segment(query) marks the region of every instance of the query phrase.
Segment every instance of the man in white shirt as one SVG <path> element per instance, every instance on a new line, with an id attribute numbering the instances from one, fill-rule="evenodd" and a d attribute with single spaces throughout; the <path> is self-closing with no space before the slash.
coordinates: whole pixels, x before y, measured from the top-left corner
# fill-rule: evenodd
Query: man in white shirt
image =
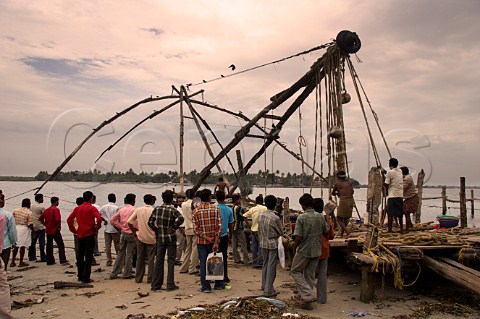
<path id="1" fill-rule="evenodd" d="M 112 261 L 111 249 L 112 241 L 114 244 L 115 252 L 118 254 L 120 238 L 120 232 L 112 225 L 111 220 L 112 216 L 120 209 L 116 204 L 116 195 L 112 193 L 108 195 L 108 203 L 100 208 L 99 211 L 103 219 L 105 227 L 104 235 L 105 243 L 105 250 L 107 258 L 106 266 L 112 266 L 113 262 Z"/>
<path id="2" fill-rule="evenodd" d="M 180 273 L 198 274 L 199 272 L 196 268 L 199 262 L 198 258 L 197 243 L 197 237 L 194 232 L 194 228 L 192 220 L 192 210 L 194 193 L 192 189 L 188 189 L 186 192 L 187 200 L 181 204 L 181 206 L 184 218 L 185 230 L 185 238 L 186 242 L 185 247 L 184 256 L 182 265 L 180 269 Z"/>
<path id="3" fill-rule="evenodd" d="M 148 225 L 148 221 L 153 211 L 154 197 L 150 194 L 146 194 L 143 198 L 146 205 L 142 207 L 136 208 L 132 215 L 129 217 L 128 222 L 130 228 L 137 238 L 136 244 L 137 250 L 137 258 L 135 280 L 136 283 L 141 283 L 145 273 L 145 260 L 148 261 L 147 283 L 151 283 L 154 265 L 156 242 L 156 234 Z"/>
<path id="4" fill-rule="evenodd" d="M 37 240 L 39 245 L 40 258 L 39 262 L 46 262 L 45 245 L 45 237 L 46 235 L 45 230 L 45 226 L 39 221 L 39 217 L 41 216 L 45 209 L 43 204 L 44 198 L 43 194 L 35 194 L 35 202 L 31 205 L 30 209 L 33 214 L 33 224 L 34 230 L 32 233 L 31 244 L 28 250 L 29 261 L 37 261 L 36 254 L 36 246 Z"/>
<path id="5" fill-rule="evenodd" d="M 400 233 L 404 234 L 403 233 L 403 175 L 401 170 L 398 166 L 398 161 L 396 158 L 390 158 L 389 163 L 390 170 L 386 173 L 385 180 L 385 192 L 388 193 L 387 207 L 388 221 L 388 232 L 392 232 L 392 226 L 394 218 L 398 218 L 400 229 Z"/>

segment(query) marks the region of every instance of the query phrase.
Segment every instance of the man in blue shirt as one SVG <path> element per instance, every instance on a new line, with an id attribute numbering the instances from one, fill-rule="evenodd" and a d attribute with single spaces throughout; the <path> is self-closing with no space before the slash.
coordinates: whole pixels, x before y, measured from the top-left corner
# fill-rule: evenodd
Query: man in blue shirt
<path id="1" fill-rule="evenodd" d="M 4 210 L 5 202 L 5 195 L 2 193 L 0 193 L 0 214 L 5 216 L 5 223 L 6 221 L 4 232 L 0 234 L 0 236 L 4 236 L 3 250 L 0 250 L 2 261 L 3 259 L 4 267 L 5 271 L 7 271 L 7 267 L 9 260 L 12 248 L 17 245 L 17 237 L 16 226 L 14 217 L 12 213 Z"/>
<path id="2" fill-rule="evenodd" d="M 233 228 L 234 218 L 232 209 L 225 204 L 225 193 L 222 191 L 217 191 L 216 193 L 217 205 L 220 210 L 221 215 L 222 223 L 220 238 L 219 249 L 223 255 L 224 269 L 224 282 L 228 283 L 230 280 L 228 276 L 228 259 L 227 261 L 228 255 L 229 234 L 231 235 L 233 232 Z"/>

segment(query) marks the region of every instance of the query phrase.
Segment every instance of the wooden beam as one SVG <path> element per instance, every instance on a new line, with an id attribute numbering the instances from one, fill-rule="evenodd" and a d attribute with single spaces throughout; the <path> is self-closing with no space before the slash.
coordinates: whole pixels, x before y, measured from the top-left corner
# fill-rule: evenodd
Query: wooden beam
<path id="1" fill-rule="evenodd" d="M 423 169 L 419 172 L 417 180 L 417 188 L 418 192 L 419 202 L 417 209 L 415 213 L 415 223 L 420 223 L 421 221 L 421 214 L 422 202 L 423 192 L 423 188 L 425 173 Z"/>
<path id="2" fill-rule="evenodd" d="M 475 199 L 474 195 L 474 191 L 472 188 L 471 193 L 471 216 L 472 220 L 474 217 L 474 212 L 475 208 L 473 207 L 475 207 L 474 203 Z"/>
<path id="3" fill-rule="evenodd" d="M 277 120 L 281 120 L 281 116 L 274 115 L 270 114 L 267 114 L 263 116 L 263 118 Z"/>
<path id="4" fill-rule="evenodd" d="M 463 228 L 467 227 L 467 215 L 466 202 L 465 183 L 465 177 L 460 177 L 460 192 L 459 196 L 460 200 L 460 226 Z"/>
<path id="5" fill-rule="evenodd" d="M 369 271 L 371 267 L 367 266 L 362 266 L 361 270 L 362 274 L 361 278 L 361 282 L 360 301 L 364 303 L 370 303 L 375 297 L 376 274 L 372 272 Z"/>
<path id="6" fill-rule="evenodd" d="M 447 211 L 447 201 L 446 186 L 442 186 L 441 196 L 442 200 L 442 215 L 446 215 Z"/>
<path id="7" fill-rule="evenodd" d="M 440 275 L 453 282 L 478 294 L 480 294 L 480 277 L 472 274 L 460 268 L 454 266 L 450 263 L 446 263 L 424 255 L 423 263 L 428 267 Z"/>

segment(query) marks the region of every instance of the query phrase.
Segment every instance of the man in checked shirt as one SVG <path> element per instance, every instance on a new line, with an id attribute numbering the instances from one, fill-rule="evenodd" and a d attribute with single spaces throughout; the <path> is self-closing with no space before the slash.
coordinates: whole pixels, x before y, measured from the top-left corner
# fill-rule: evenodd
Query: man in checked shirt
<path id="1" fill-rule="evenodd" d="M 162 199 L 164 203 L 153 210 L 148 222 L 148 226 L 156 232 L 157 238 L 157 251 L 151 286 L 151 290 L 155 292 L 159 291 L 162 287 L 164 280 L 164 264 L 166 252 L 168 254 L 167 265 L 167 278 L 166 291 L 172 291 L 180 288 L 174 284 L 174 270 L 176 255 L 176 231 L 184 221 L 184 218 L 178 210 L 173 205 L 174 194 L 172 190 L 167 190 L 162 193 Z"/>
<path id="2" fill-rule="evenodd" d="M 200 292 L 209 293 L 211 292 L 210 280 L 206 280 L 206 262 L 208 254 L 213 252 L 217 252 L 220 239 L 221 227 L 221 214 L 219 209 L 217 206 L 210 203 L 211 199 L 211 191 L 207 189 L 203 189 L 200 194 L 201 203 L 193 210 L 193 218 L 194 232 L 198 237 L 197 246 L 200 263 L 200 271 L 201 285 Z M 224 280 L 216 280 L 214 288 L 217 289 L 224 289 Z"/>

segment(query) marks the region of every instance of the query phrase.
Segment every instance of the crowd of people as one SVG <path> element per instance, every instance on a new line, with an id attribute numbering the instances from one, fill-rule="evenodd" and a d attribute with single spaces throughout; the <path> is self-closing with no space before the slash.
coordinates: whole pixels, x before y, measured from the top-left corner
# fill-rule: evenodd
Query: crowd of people
<path id="1" fill-rule="evenodd" d="M 208 189 L 195 192 L 190 188 L 184 195 L 167 190 L 161 194 L 162 204 L 156 206 L 156 197 L 150 193 L 143 196 L 143 205 L 138 205 L 136 195 L 131 193 L 125 196 L 121 208 L 116 203 L 116 194 L 108 194 L 108 203 L 100 207 L 96 203 L 96 196 L 89 190 L 76 200 L 77 205 L 67 218 L 67 225 L 74 237 L 77 277 L 80 282 L 91 283 L 91 266 L 98 264 L 94 257 L 99 255 L 98 246 L 98 232 L 104 226 L 106 265 L 112 267 L 109 279 L 133 279 L 140 284 L 145 278 L 154 293 L 164 288 L 168 291 L 179 289 L 175 281 L 175 265 L 180 265 L 179 272 L 200 276 L 200 292 L 211 293 L 212 287 L 207 275 L 207 258 L 212 252 L 221 254 L 223 258 L 223 276 L 221 280 L 215 280 L 213 289 L 225 289 L 230 281 L 228 270 L 228 251 L 231 243 L 234 264 L 250 265 L 262 270 L 261 290 L 267 295 L 277 295 L 274 285 L 279 258 L 278 249 L 283 233 L 283 223 L 279 212 L 275 211 L 277 199 L 274 195 L 258 196 L 255 200 L 255 206 L 247 210 L 241 204 L 241 197 L 235 193 L 231 198 L 231 204 L 227 205 L 226 196 L 227 185 L 222 181 L 217 185 L 215 195 Z M 44 199 L 42 194 L 36 194 L 32 205 L 29 198 L 23 199 L 21 207 L 11 213 L 5 210 L 5 196 L 0 190 L 0 235 L 1 258 L 0 263 L 0 314 L 9 314 L 10 304 L 4 301 L 7 294 L 6 271 L 8 266 L 17 267 L 22 267 L 29 266 L 25 260 L 43 262 L 50 266 L 56 264 L 54 253 L 54 241 L 57 247 L 60 264 L 69 265 L 61 232 L 61 217 L 58 197 L 51 197 L 49 208 L 43 206 Z M 314 198 L 309 194 L 304 194 L 298 199 L 303 211 L 296 220 L 294 231 L 294 252 L 290 272 L 296 286 L 294 298 L 303 309 L 312 309 L 312 302 L 326 303 L 327 297 L 326 279 L 329 250 L 328 240 L 334 237 L 333 223 L 328 214 L 323 214 L 324 204 L 322 198 Z M 390 168 L 385 177 L 385 189 L 388 194 L 387 210 L 388 216 L 388 231 L 392 231 L 392 222 L 397 219 L 403 233 L 403 214 L 406 218 L 406 231 L 413 226 L 409 214 L 415 211 L 418 204 L 418 197 L 414 183 L 406 167 L 398 168 L 398 161 L 393 158 L 389 161 Z M 345 172 L 339 171 L 331 194 L 339 197 L 337 220 L 340 227 L 339 236 L 349 235 L 347 227 L 354 205 L 352 184 Z M 112 256 L 112 243 L 116 253 L 115 262 Z M 247 228 L 251 241 L 246 238 Z M 248 255 L 251 246 L 252 260 Z M 214 195 L 216 203 L 211 202 Z"/>

